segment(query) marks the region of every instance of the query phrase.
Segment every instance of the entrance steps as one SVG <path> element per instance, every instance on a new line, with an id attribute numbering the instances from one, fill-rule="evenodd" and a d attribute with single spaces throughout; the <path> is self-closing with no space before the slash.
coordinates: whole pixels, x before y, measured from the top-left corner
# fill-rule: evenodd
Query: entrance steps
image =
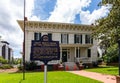
<path id="1" fill-rule="evenodd" d="M 75 62 L 65 62 L 64 65 L 66 71 L 76 70 L 80 70 L 79 69 Z"/>

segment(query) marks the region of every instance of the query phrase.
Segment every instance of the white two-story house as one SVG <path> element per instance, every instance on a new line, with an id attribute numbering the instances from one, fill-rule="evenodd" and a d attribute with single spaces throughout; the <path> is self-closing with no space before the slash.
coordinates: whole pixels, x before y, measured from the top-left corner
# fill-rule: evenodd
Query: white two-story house
<path id="1" fill-rule="evenodd" d="M 60 45 L 60 60 L 56 61 L 52 61 L 48 63 L 53 63 L 68 62 L 78 62 L 82 61 L 84 63 L 92 63 L 92 61 L 94 61 L 98 60 L 97 44 L 97 40 L 93 39 L 91 36 L 91 35 L 93 31 L 94 26 L 92 25 L 82 25 L 78 24 L 60 23 L 50 22 L 32 21 L 25 21 L 25 53 L 25 59 L 26 61 L 30 61 L 31 45 L 31 40 L 40 40 L 41 36 L 45 35 L 45 34 L 49 35 L 52 39 L 54 41 L 59 41 Z M 18 20 L 18 23 L 23 31 L 24 31 L 24 21 L 20 20 Z"/>

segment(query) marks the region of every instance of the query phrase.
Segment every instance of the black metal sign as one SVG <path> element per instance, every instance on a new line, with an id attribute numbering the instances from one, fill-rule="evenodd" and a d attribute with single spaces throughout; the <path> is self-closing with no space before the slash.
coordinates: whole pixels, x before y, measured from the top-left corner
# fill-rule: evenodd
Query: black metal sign
<path id="1" fill-rule="evenodd" d="M 60 58 L 60 52 L 59 41 L 52 41 L 48 35 L 43 35 L 41 39 L 42 40 L 32 40 L 31 52 L 30 59 L 33 60 L 39 60 L 44 62 L 45 63 L 49 62 L 47 61 L 55 60 L 59 60 Z"/>

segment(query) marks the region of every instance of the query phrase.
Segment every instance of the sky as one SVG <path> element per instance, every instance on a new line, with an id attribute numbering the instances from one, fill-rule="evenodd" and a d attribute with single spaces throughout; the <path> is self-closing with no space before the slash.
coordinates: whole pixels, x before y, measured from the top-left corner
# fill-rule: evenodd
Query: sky
<path id="1" fill-rule="evenodd" d="M 79 24 L 84 24 L 89 25 L 95 22 L 95 20 L 97 20 L 108 15 L 109 11 L 108 7 L 104 6 L 98 6 L 98 3 L 102 0 L 26 0 L 26 10 L 25 15 L 28 19 L 29 20 L 39 21 L 54 22 L 70 23 Z M 15 54 L 13 54 L 15 58 L 21 57 L 23 56 L 19 53 L 22 51 L 23 37 L 23 32 L 17 22 L 17 20 L 23 20 L 24 16 L 23 18 L 24 11 L 23 13 L 24 4 L 24 0 L 1 0 L 0 3 L 0 36 L 2 36 L 2 40 L 8 41 L 10 43 L 10 47 L 13 49 L 14 53 Z"/>

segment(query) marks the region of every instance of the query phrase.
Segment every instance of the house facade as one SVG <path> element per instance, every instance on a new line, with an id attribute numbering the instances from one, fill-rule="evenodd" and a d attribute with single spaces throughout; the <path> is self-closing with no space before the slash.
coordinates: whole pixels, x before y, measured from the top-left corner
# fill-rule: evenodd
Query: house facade
<path id="1" fill-rule="evenodd" d="M 61 23 L 49 22 L 31 21 L 25 21 L 25 26 L 26 24 L 25 31 L 25 59 L 26 61 L 30 61 L 31 45 L 31 41 L 34 40 L 40 40 L 40 38 L 44 35 L 48 35 L 54 41 L 59 41 L 60 45 L 60 60 L 52 61 L 49 62 L 49 64 L 54 64 L 62 62 L 80 62 L 82 61 L 84 63 L 92 63 L 94 61 L 98 60 L 97 44 L 97 40 L 93 39 L 91 36 L 91 35 L 93 31 L 94 26 L 92 25 L 83 25 L 77 24 Z M 24 31 L 24 22 L 22 20 L 18 20 L 18 23 L 23 31 Z M 40 64 L 43 64 L 41 61 Z"/>
<path id="2" fill-rule="evenodd" d="M 0 39 L 0 56 L 1 56 L 5 59 L 9 61 L 11 61 L 12 60 L 13 52 L 12 48 L 10 48 L 9 43 L 6 41 L 4 41 Z"/>

